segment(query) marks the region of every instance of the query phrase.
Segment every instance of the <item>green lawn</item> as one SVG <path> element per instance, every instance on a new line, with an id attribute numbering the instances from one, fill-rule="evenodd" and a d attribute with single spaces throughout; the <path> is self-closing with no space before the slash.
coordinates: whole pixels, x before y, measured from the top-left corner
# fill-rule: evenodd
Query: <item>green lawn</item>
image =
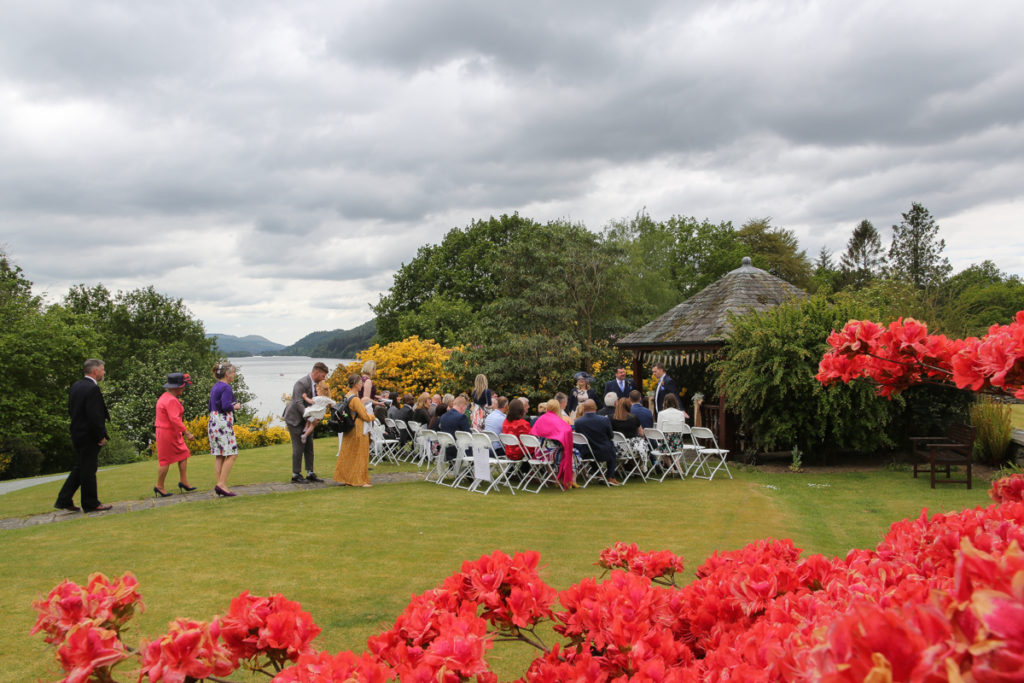
<path id="1" fill-rule="evenodd" d="M 57 677 L 48 645 L 27 635 L 35 617 L 30 603 L 66 577 L 82 582 L 94 570 L 117 576 L 128 569 L 138 576 L 147 610 L 135 623 L 134 634 L 158 635 L 175 615 L 208 620 L 245 588 L 257 594 L 280 592 L 302 604 L 324 630 L 318 644 L 326 650 L 362 649 L 368 636 L 389 625 L 411 596 L 435 585 L 466 561 L 494 550 L 540 550 L 547 581 L 558 590 L 595 573 L 599 550 L 619 540 L 638 543 L 643 549 L 669 549 L 685 557 L 688 575 L 712 551 L 733 549 L 760 538 L 790 538 L 803 550 L 841 556 L 852 547 L 874 547 L 892 522 L 922 511 L 940 512 L 987 504 L 987 482 L 976 481 L 973 491 L 961 487 L 929 489 L 927 479 L 914 479 L 906 472 L 775 474 L 743 471 L 728 479 L 653 482 L 610 489 L 593 487 L 566 493 L 478 495 L 419 482 L 384 485 L 368 489 L 330 488 L 198 502 L 105 517 L 79 517 L 71 521 L 0 533 L 0 554 L 5 558 L 0 593 L 0 681 L 22 681 Z M 136 463 L 99 473 L 100 497 L 107 502 L 141 497 L 152 488 L 156 463 Z M 285 479 L 290 472 L 287 445 L 242 452 L 232 478 L 232 484 Z M 0 518 L 49 510 L 60 481 L 0 496 Z M 491 656 L 503 680 L 521 674 L 531 654 L 519 646 L 498 645 Z M 209 456 L 192 458 L 193 483 L 208 489 L 214 483 Z M 328 476 L 334 461 L 329 439 L 317 442 L 319 473 Z"/>
<path id="2" fill-rule="evenodd" d="M 1011 416 L 1012 424 L 1015 429 L 1020 429 L 1024 430 L 1024 404 L 1010 404 L 1011 412 Z"/>

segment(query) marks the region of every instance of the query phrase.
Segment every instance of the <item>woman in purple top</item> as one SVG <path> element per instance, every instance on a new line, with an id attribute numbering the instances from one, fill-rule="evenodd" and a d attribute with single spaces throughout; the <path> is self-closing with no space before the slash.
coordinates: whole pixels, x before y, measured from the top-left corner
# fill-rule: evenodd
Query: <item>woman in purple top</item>
<path id="1" fill-rule="evenodd" d="M 209 412 L 208 432 L 210 451 L 215 458 L 215 470 L 217 482 L 214 491 L 219 496 L 231 497 L 237 495 L 227 487 L 227 479 L 238 453 L 238 447 L 233 428 L 233 413 L 242 406 L 236 401 L 230 384 L 235 379 L 235 368 L 231 363 L 223 362 L 213 366 L 213 373 L 217 381 L 211 390 L 209 402 Z"/>

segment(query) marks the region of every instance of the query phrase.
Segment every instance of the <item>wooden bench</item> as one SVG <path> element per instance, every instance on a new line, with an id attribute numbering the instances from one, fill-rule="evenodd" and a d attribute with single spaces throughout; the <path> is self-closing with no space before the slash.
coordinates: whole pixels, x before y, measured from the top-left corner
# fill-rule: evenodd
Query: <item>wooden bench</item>
<path id="1" fill-rule="evenodd" d="M 914 477 L 916 478 L 919 472 L 930 472 L 931 488 L 935 488 L 936 483 L 966 484 L 968 489 L 972 489 L 972 454 L 976 431 L 975 427 L 960 423 L 953 423 L 948 429 L 946 435 L 934 437 L 911 437 L 914 461 Z M 966 466 L 966 479 L 951 479 L 951 466 Z M 936 480 L 936 471 L 944 468 L 946 475 L 945 479 Z"/>

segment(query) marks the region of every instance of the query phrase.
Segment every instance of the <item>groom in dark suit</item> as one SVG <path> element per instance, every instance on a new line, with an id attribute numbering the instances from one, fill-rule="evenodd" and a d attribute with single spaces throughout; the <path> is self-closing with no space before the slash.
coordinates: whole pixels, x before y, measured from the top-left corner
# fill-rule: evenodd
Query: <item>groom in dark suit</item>
<path id="1" fill-rule="evenodd" d="M 629 396 L 631 392 L 636 388 L 632 381 L 626 377 L 627 372 L 625 367 L 616 368 L 615 379 L 606 382 L 604 389 L 604 394 L 615 393 L 619 399 Z"/>
<path id="2" fill-rule="evenodd" d="M 101 391 L 97 383 L 105 377 L 105 367 L 102 360 L 90 359 L 83 364 L 84 377 L 72 385 L 69 392 L 70 433 L 76 457 L 76 462 L 58 495 L 54 507 L 61 510 L 78 511 L 73 501 L 74 494 L 81 488 L 81 505 L 85 512 L 109 510 L 113 506 L 100 503 L 98 496 L 96 475 L 100 448 L 109 440 L 105 424 L 109 419 L 109 414 Z"/>
<path id="3" fill-rule="evenodd" d="M 292 483 L 317 482 L 322 480 L 315 474 L 313 467 L 314 460 L 313 439 L 309 438 L 303 441 L 302 437 L 305 425 L 303 414 L 308 403 L 303 399 L 303 393 L 310 398 L 316 396 L 316 385 L 327 377 L 329 370 L 324 362 L 316 362 L 310 374 L 296 381 L 293 387 L 292 398 L 285 410 L 283 416 L 291 439 L 292 449 Z M 303 478 L 302 471 L 303 459 L 305 463 L 307 474 Z"/>
<path id="4" fill-rule="evenodd" d="M 665 396 L 669 394 L 674 394 L 678 397 L 678 390 L 672 378 L 666 374 L 663 364 L 655 363 L 652 370 L 652 375 L 657 382 L 655 393 L 654 413 L 656 418 L 658 413 L 663 409 Z"/>

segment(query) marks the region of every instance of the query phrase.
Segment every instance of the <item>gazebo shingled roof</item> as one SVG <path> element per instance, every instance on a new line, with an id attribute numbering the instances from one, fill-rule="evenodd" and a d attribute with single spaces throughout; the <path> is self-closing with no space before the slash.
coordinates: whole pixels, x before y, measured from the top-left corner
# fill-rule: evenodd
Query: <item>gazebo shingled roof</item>
<path id="1" fill-rule="evenodd" d="M 616 346 L 637 351 L 700 349 L 721 346 L 729 330 L 728 312 L 740 314 L 769 309 L 793 298 L 802 298 L 806 296 L 803 290 L 765 271 L 752 266 L 750 257 L 744 257 L 741 266 L 644 326 L 617 341 Z"/>

